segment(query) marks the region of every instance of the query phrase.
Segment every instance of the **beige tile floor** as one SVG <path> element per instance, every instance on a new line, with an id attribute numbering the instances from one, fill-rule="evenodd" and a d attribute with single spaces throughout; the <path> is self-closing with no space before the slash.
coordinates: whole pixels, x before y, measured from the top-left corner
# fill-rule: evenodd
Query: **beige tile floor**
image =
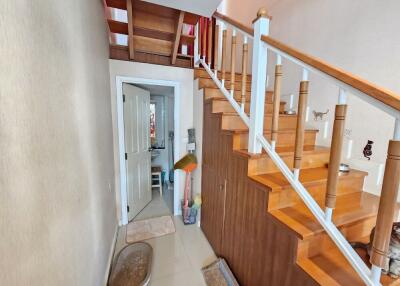
<path id="1" fill-rule="evenodd" d="M 174 234 L 167 235 L 162 237 L 146 240 L 153 248 L 153 261 L 151 281 L 150 286 L 199 286 L 206 285 L 201 272 L 201 268 L 209 264 L 217 258 L 200 228 L 195 225 L 187 226 L 183 225 L 182 220 L 180 216 L 173 217 L 176 230 Z M 164 200 L 157 193 L 153 191 L 153 200 L 134 220 L 143 219 L 165 215 L 172 215 Z M 119 229 L 115 255 L 126 245 L 126 227 L 124 226 Z"/>

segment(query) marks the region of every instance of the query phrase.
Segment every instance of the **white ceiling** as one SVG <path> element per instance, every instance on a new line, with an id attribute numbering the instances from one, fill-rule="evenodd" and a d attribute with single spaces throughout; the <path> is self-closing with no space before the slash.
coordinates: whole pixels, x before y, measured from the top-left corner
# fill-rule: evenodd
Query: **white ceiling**
<path id="1" fill-rule="evenodd" d="M 219 5 L 223 0 L 144 0 L 148 2 L 168 7 L 173 8 L 180 10 L 207 17 L 210 17 L 216 10 Z"/>

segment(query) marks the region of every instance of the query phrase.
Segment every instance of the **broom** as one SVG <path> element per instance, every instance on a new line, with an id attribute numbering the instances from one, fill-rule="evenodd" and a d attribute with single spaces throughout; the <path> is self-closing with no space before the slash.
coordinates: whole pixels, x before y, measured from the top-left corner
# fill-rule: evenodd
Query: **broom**
<path id="1" fill-rule="evenodd" d="M 174 170 L 180 169 L 181 170 L 185 171 L 186 175 L 186 180 L 184 194 L 184 209 L 188 208 L 188 196 L 190 185 L 190 176 L 192 171 L 197 168 L 197 159 L 195 155 L 193 154 L 187 154 L 181 159 L 177 162 L 176 162 L 174 166 Z"/>

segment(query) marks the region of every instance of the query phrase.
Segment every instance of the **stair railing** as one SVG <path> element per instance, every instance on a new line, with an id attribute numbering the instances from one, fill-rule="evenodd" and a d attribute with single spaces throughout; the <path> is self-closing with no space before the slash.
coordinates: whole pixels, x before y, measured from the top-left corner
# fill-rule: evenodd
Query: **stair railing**
<path id="1" fill-rule="evenodd" d="M 199 45 L 198 51 L 202 51 L 200 55 L 195 55 L 196 63 L 202 65 L 249 129 L 248 152 L 259 154 L 263 148 L 302 200 L 355 270 L 366 285 L 380 285 L 381 268 L 385 268 L 388 258 L 388 250 L 399 185 L 400 169 L 400 96 L 388 91 L 279 42 L 268 36 L 270 20 L 266 10 L 261 8 L 253 22 L 253 29 L 217 12 L 210 19 L 203 18 L 209 28 L 200 30 L 198 24 L 196 41 Z M 332 214 L 336 204 L 336 196 L 338 177 L 347 107 L 346 102 L 348 91 L 393 116 L 395 120 L 394 137 L 389 143 L 388 152 L 376 225 L 376 230 L 370 257 L 371 269 L 364 263 L 332 221 Z M 339 88 L 338 102 L 336 106 L 332 138 L 325 203 L 325 210 L 323 210 L 305 188 L 299 180 L 304 142 L 305 114 L 309 89 L 309 72 L 324 76 Z M 282 77 L 282 58 L 302 67 L 302 79 L 300 83 L 293 169 L 291 170 L 275 150 L 278 139 L 279 112 Z M 264 135 L 264 112 L 267 77 L 268 50 L 276 54 L 273 106 L 270 143 Z M 252 60 L 250 117 L 245 113 L 246 97 L 246 89 L 248 46 L 248 39 L 252 39 Z M 241 81 L 240 97 L 236 96 L 236 80 L 237 32 L 243 36 Z M 231 55 L 229 84 L 226 70 L 227 60 L 228 27 L 232 30 L 231 47 Z M 214 60 L 211 50 L 212 45 L 214 50 Z M 201 40 L 203 49 L 199 49 Z M 210 47 L 206 55 L 206 46 Z M 218 72 L 219 68 L 221 70 L 220 79 Z"/>

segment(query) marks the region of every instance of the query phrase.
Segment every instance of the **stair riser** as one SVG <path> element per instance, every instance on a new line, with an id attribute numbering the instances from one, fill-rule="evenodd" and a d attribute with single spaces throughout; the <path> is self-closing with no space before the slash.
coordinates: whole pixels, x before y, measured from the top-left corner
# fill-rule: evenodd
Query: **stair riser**
<path id="1" fill-rule="evenodd" d="M 219 89 L 211 88 L 205 88 L 204 91 L 204 95 L 205 99 L 220 98 L 226 99 L 226 98 Z M 266 102 L 268 103 L 272 103 L 272 99 L 273 93 L 269 91 L 267 91 L 266 94 Z M 234 97 L 237 102 L 241 102 L 241 92 L 235 90 Z M 249 102 L 251 97 L 251 95 L 248 91 L 248 93 L 246 93 L 246 102 Z"/>
<path id="2" fill-rule="evenodd" d="M 222 129 L 227 130 L 248 130 L 248 128 L 239 116 L 235 115 L 225 115 L 225 113 L 222 117 Z M 293 130 L 296 128 L 297 122 L 297 117 L 295 116 L 280 116 L 279 121 L 279 130 Z M 271 115 L 268 115 L 264 117 L 264 122 L 265 130 L 271 130 L 271 125 L 272 119 Z"/>
<path id="3" fill-rule="evenodd" d="M 194 73 L 195 78 L 211 78 L 206 70 L 202 69 L 196 69 L 195 68 Z M 242 79 L 242 75 L 240 74 L 236 74 L 235 76 L 235 80 L 237 81 L 241 81 Z M 230 79 L 231 75 L 230 72 L 226 72 L 226 79 Z M 251 75 L 247 75 L 247 82 L 251 82 Z M 218 72 L 218 77 L 220 80 L 222 76 L 221 72 Z"/>
<path id="4" fill-rule="evenodd" d="M 211 79 L 199 78 L 199 87 L 202 88 L 207 88 L 205 87 L 213 88 L 217 88 L 217 86 L 213 80 Z M 235 82 L 234 90 L 239 91 L 241 91 L 241 86 L 242 86 L 241 82 Z M 228 90 L 230 90 L 230 82 L 231 81 L 227 80 L 225 82 L 225 88 Z M 246 91 L 251 91 L 251 85 L 252 84 L 248 83 L 246 85 Z"/>
<path id="5" fill-rule="evenodd" d="M 227 112 L 231 113 L 232 112 L 236 112 L 230 103 L 231 102 L 225 101 L 213 101 L 212 113 L 216 113 Z M 266 103 L 265 106 L 265 112 L 272 115 L 273 107 L 272 103 Z M 249 102 L 246 102 L 245 107 L 245 112 L 248 113 L 250 112 L 250 106 Z M 283 102 L 280 106 L 280 112 L 284 111 L 285 104 Z"/>
<path id="6" fill-rule="evenodd" d="M 268 210 L 278 209 L 295 205 L 302 202 L 302 201 L 296 193 L 291 187 L 286 189 L 273 192 L 269 192 L 268 205 Z M 358 192 L 362 189 L 364 180 L 364 176 L 359 176 L 361 177 L 342 178 L 339 177 L 338 187 L 337 191 L 337 195 L 347 194 L 351 193 Z M 306 189 L 315 200 L 320 202 L 324 202 L 325 198 L 326 190 L 326 181 L 322 181 L 316 183 L 312 185 L 305 185 Z"/>
<path id="7" fill-rule="evenodd" d="M 274 162 L 268 157 L 264 156 L 259 158 L 250 158 L 248 165 L 248 175 L 257 175 L 261 174 L 279 172 L 280 170 L 276 166 Z M 301 163 L 301 169 L 306 168 L 314 168 L 326 166 L 329 161 L 329 152 L 316 153 L 304 152 Z M 281 156 L 284 161 L 289 168 L 293 168 L 293 154 L 289 154 L 287 155 L 283 155 Z"/>
<path id="8" fill-rule="evenodd" d="M 337 247 L 327 234 L 323 232 L 313 236 L 313 237 L 306 240 L 299 240 L 297 255 L 297 260 L 304 258 L 308 258 L 320 254 L 322 254 L 330 249 Z M 339 229 L 349 242 L 354 242 L 361 237 L 365 237 L 369 236 L 372 229 L 375 225 L 376 221 L 376 216 L 372 216 L 367 218 L 358 220 L 354 223 L 349 224 L 341 227 Z"/>
<path id="9" fill-rule="evenodd" d="M 277 144 L 278 147 L 285 147 L 294 146 L 295 144 L 295 134 L 296 133 L 293 132 L 289 133 L 278 133 L 278 137 Z M 241 134 L 235 134 L 234 139 L 234 149 L 238 150 L 243 149 L 247 149 L 248 147 L 248 133 L 243 133 Z M 306 131 L 305 133 L 304 144 L 306 146 L 314 146 L 315 144 L 316 136 L 317 132 L 313 131 Z M 265 138 L 270 138 L 271 134 L 269 131 L 268 133 L 264 133 Z"/>

